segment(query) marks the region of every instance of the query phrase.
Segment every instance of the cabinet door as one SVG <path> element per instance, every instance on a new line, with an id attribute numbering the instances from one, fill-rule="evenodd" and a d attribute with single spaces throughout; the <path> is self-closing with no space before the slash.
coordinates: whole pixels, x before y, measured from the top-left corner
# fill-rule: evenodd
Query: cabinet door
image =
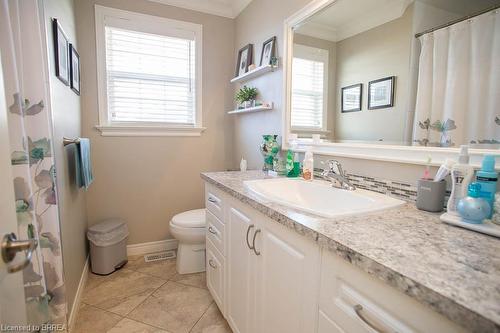
<path id="1" fill-rule="evenodd" d="M 253 285 L 254 281 L 253 274 L 254 274 L 252 261 L 255 261 L 253 251 L 247 246 L 247 232 L 250 228 L 249 237 L 250 241 L 255 229 L 252 225 L 250 214 L 243 213 L 242 209 L 237 208 L 232 205 L 228 207 L 227 215 L 229 232 L 227 239 L 226 256 L 228 263 L 227 267 L 228 271 L 227 298 L 228 303 L 227 312 L 227 319 L 232 329 L 236 333 L 248 333 L 253 332 L 251 325 L 253 324 L 253 305 L 254 292 Z"/>
<path id="2" fill-rule="evenodd" d="M 267 332 L 308 333 L 316 331 L 318 300 L 320 251 L 317 244 L 289 230 L 273 221 L 267 221 L 263 215 L 258 227 L 262 231 L 257 235 L 255 247 L 260 254 L 257 258 L 256 271 L 257 278 L 256 282 L 257 294 L 256 307 L 258 328 L 256 332 Z"/>

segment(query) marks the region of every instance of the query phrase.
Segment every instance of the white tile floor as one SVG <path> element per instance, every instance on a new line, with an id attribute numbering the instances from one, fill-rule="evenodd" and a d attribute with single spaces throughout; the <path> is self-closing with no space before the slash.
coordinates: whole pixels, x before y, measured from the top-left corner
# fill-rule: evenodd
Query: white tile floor
<path id="1" fill-rule="evenodd" d="M 101 276 L 90 273 L 82 299 L 82 303 L 77 317 L 75 327 L 72 333 L 97 333 L 101 332 L 124 333 L 154 332 L 187 333 L 231 333 L 230 328 L 218 309 L 206 287 L 205 273 L 182 275 L 177 274 L 175 270 L 175 259 L 145 263 L 143 256 L 129 257 L 129 263 L 122 269 L 107 276 Z"/>

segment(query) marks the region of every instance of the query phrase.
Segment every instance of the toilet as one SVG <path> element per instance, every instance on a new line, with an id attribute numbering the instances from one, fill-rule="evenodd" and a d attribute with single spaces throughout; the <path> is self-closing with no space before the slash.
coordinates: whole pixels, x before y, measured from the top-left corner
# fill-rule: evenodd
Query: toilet
<path id="1" fill-rule="evenodd" d="M 178 244 L 176 268 L 179 274 L 184 274 L 201 272 L 205 271 L 205 236 L 206 216 L 205 209 L 197 209 L 180 213 L 174 216 L 170 222 L 170 230 L 173 237 L 178 240 L 179 244 Z"/>

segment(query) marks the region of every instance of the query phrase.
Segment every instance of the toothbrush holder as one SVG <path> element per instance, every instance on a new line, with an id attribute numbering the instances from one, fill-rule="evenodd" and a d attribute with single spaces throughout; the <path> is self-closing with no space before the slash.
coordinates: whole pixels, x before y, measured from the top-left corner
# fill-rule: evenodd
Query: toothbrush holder
<path id="1" fill-rule="evenodd" d="M 418 209 L 430 212 L 440 212 L 444 210 L 444 202 L 446 190 L 446 180 L 437 181 L 437 182 L 430 179 L 419 179 L 417 187 L 417 196 L 416 205 Z"/>

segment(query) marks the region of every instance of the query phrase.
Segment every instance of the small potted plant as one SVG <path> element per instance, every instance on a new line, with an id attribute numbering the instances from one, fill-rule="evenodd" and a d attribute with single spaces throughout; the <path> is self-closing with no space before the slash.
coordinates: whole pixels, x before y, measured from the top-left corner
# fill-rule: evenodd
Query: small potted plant
<path id="1" fill-rule="evenodd" d="M 244 86 L 237 92 L 235 98 L 239 105 L 239 108 L 247 108 L 251 107 L 255 105 L 255 100 L 258 94 L 258 89 L 254 87 L 250 87 Z"/>

